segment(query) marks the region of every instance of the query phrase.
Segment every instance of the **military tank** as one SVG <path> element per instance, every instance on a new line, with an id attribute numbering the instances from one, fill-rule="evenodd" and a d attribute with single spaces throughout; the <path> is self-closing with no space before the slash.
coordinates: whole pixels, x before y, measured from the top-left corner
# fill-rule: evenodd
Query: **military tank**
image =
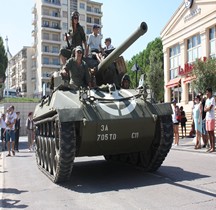
<path id="1" fill-rule="evenodd" d="M 69 180 L 73 168 L 75 157 L 103 155 L 107 161 L 118 161 L 141 167 L 145 171 L 153 172 L 159 168 L 170 150 L 173 139 L 173 131 L 171 115 L 172 111 L 170 103 L 153 104 L 148 101 L 145 92 L 143 88 L 135 89 L 122 89 L 119 84 L 120 79 L 126 70 L 124 61 L 121 55 L 125 50 L 147 31 L 147 24 L 143 21 L 138 29 L 125 41 L 117 48 L 112 51 L 102 62 L 95 66 L 97 71 L 95 76 L 98 84 L 96 88 L 81 88 L 77 90 L 71 89 L 67 86 L 58 73 L 53 78 L 54 85 L 52 93 L 43 99 L 35 108 L 33 119 L 36 126 L 36 159 L 38 167 L 44 173 L 55 183 L 63 182 Z"/>

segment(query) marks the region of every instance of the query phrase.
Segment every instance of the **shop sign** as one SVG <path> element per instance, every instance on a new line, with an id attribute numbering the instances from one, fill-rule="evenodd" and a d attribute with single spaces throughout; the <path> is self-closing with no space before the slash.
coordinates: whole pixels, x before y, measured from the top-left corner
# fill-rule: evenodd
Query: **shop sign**
<path id="1" fill-rule="evenodd" d="M 184 68 L 180 68 L 182 67 L 180 65 L 178 69 L 178 74 L 181 75 L 185 75 L 193 71 L 193 64 L 191 64 L 185 63 Z"/>
<path id="2" fill-rule="evenodd" d="M 192 10 L 189 15 L 185 16 L 184 21 L 185 22 L 189 21 L 191 19 L 197 15 L 201 13 L 201 8 L 196 8 Z"/>
<path id="3" fill-rule="evenodd" d="M 184 66 L 184 68 L 181 68 L 181 66 L 178 67 L 178 74 L 181 75 L 185 75 L 193 71 L 193 64 L 191 64 L 185 63 Z M 207 57 L 203 57 L 198 60 L 203 60 L 203 62 L 206 62 L 207 58 Z"/>

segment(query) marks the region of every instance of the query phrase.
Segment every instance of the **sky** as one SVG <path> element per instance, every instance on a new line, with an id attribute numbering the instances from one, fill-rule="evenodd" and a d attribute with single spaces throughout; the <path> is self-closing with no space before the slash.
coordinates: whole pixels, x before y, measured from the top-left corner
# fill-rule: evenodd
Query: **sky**
<path id="1" fill-rule="evenodd" d="M 148 43 L 159 37 L 161 32 L 172 16 L 177 10 L 184 0 L 153 0 L 149 1 L 145 0 L 135 0 L 131 1 L 127 0 L 94 0 L 103 3 L 102 10 L 103 15 L 102 20 L 102 30 L 103 38 L 111 37 L 113 46 L 117 47 L 124 41 L 140 26 L 141 22 L 146 22 L 148 26 L 148 31 L 123 53 L 123 55 L 126 60 L 130 60 L 132 57 L 145 49 Z M 0 13 L 0 35 L 4 41 L 5 47 L 6 49 L 6 44 L 5 40 L 7 35 L 9 48 L 12 55 L 14 55 L 20 51 L 24 46 L 32 46 L 33 42 L 33 38 L 31 35 L 33 28 L 32 22 L 33 18 L 32 9 L 34 5 L 34 0 L 7 0 L 1 2 Z M 102 46 L 104 42 L 102 39 Z"/>

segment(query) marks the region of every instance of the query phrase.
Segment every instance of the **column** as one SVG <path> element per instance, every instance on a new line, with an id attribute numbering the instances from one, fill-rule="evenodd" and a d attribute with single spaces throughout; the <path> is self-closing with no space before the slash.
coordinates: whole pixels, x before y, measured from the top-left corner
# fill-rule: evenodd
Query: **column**
<path id="1" fill-rule="evenodd" d="M 163 53 L 164 55 L 164 91 L 165 89 L 164 94 L 164 102 L 169 102 L 171 101 L 170 94 L 170 88 L 166 88 L 166 85 L 170 79 L 169 70 L 169 66 L 168 64 L 169 60 L 167 50 L 169 49 L 165 49 Z"/>

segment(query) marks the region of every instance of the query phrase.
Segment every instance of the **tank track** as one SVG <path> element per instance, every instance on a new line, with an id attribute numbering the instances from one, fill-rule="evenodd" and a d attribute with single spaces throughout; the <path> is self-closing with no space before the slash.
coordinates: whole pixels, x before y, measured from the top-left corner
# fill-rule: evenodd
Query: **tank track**
<path id="1" fill-rule="evenodd" d="M 37 164 L 40 170 L 55 183 L 59 183 L 60 182 L 69 180 L 70 178 L 75 156 L 76 148 L 76 142 L 75 123 L 71 122 L 60 122 L 55 120 L 53 121 L 45 121 L 36 125 L 36 146 L 37 144 L 36 156 Z"/>
<path id="2" fill-rule="evenodd" d="M 136 166 L 141 167 L 144 171 L 151 172 L 155 171 L 160 167 L 167 155 L 170 150 L 173 140 L 173 126 L 172 119 L 170 115 L 167 116 L 160 116 L 157 122 L 154 140 L 152 144 L 151 148 L 148 153 L 144 152 L 139 152 L 124 154 L 111 155 L 107 155 L 106 154 L 105 159 L 109 161 L 118 161 Z"/>

